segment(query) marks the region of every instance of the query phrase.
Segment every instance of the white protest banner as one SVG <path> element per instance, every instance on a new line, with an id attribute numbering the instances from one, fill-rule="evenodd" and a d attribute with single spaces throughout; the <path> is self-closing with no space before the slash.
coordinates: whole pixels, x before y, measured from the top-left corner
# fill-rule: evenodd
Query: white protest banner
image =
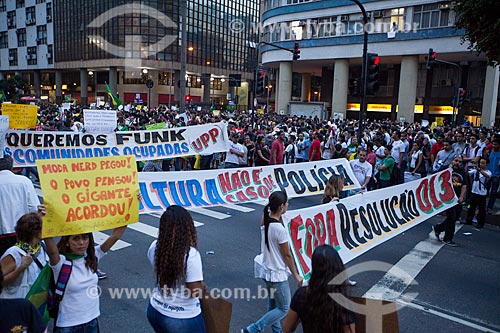
<path id="1" fill-rule="evenodd" d="M 452 184 L 452 173 L 450 168 L 437 174 L 408 183 L 348 197 L 338 202 L 287 212 L 284 216 L 285 225 L 288 232 L 293 255 L 297 266 L 304 279 L 309 279 L 311 271 L 311 260 L 314 249 L 323 244 L 329 244 L 337 250 L 344 263 L 348 262 L 373 248 L 423 222 L 435 215 L 453 206 L 458 202 Z"/>
<path id="2" fill-rule="evenodd" d="M 227 122 L 217 123 L 193 126 L 144 131 L 120 131 L 109 134 L 99 134 L 72 132 L 7 131 L 5 152 L 13 157 L 15 167 L 36 166 L 36 160 L 63 158 L 86 158 L 110 156 L 118 156 L 135 155 L 137 160 L 152 160 L 229 151 L 229 142 L 227 134 Z"/>
<path id="3" fill-rule="evenodd" d="M 97 110 L 83 109 L 84 116 L 84 120 L 85 128 L 88 133 L 92 133 L 105 134 L 112 133 L 116 129 L 117 125 L 117 112 L 112 110 L 109 111 L 105 110 Z"/>
<path id="4" fill-rule="evenodd" d="M 247 203 L 266 200 L 273 191 L 285 190 L 290 198 L 320 194 L 324 192 L 325 185 L 332 174 L 339 174 L 344 176 L 345 189 L 359 189 L 360 185 L 354 175 L 346 159 L 335 159 L 312 162 L 271 166 L 184 172 L 165 172 L 139 173 L 139 185 L 142 197 L 141 211 L 150 211 L 163 212 L 169 205 L 180 205 L 186 207 L 208 207 L 217 205 Z"/>
<path id="5" fill-rule="evenodd" d="M 62 103 L 62 110 L 70 110 L 71 106 L 71 103 Z"/>
<path id="6" fill-rule="evenodd" d="M 5 135 L 9 127 L 9 117 L 0 115 L 0 158 L 3 158 L 4 156 L 5 139 Z"/>

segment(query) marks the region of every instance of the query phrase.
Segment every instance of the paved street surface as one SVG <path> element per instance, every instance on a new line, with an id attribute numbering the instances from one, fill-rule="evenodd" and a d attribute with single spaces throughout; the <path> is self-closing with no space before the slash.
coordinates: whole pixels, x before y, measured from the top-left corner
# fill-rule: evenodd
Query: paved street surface
<path id="1" fill-rule="evenodd" d="M 351 277 L 359 283 L 351 289 L 353 296 L 360 296 L 381 293 L 397 299 L 400 304 L 404 303 L 416 292 L 416 297 L 409 305 L 399 310 L 400 332 L 500 332 L 500 317 L 498 313 L 500 306 L 500 228 L 489 225 L 480 232 L 469 226 L 463 226 L 457 231 L 455 240 L 460 246 L 455 248 L 447 246 L 435 240 L 430 232 L 431 226 L 445 217 L 436 216 L 372 250 L 351 262 L 348 266 L 375 260 L 395 265 L 415 278 L 416 283 L 411 284 L 396 272 L 394 276 L 385 276 L 385 272 L 367 272 Z M 208 209 L 190 211 L 197 224 L 200 251 L 202 255 L 205 282 L 212 288 L 228 288 L 228 292 L 238 288 L 249 288 L 251 292 L 249 299 L 232 298 L 233 312 L 231 323 L 231 332 L 238 332 L 241 328 L 258 319 L 266 310 L 266 300 L 258 297 L 258 288 L 264 284 L 253 277 L 253 258 L 260 252 L 260 236 L 259 227 L 263 205 L 247 204 L 228 207 L 216 207 Z M 146 253 L 157 232 L 159 216 L 145 214 L 140 216 L 140 223 L 129 226 L 122 239 L 102 261 L 99 268 L 108 273 L 108 278 L 98 283 L 102 289 L 100 326 L 102 332 L 152 332 L 146 317 L 146 309 L 148 302 L 147 289 L 151 290 L 155 283 L 152 266 L 147 262 Z M 320 200 L 319 196 L 291 200 L 289 210 L 316 205 Z M 126 296 L 125 290 L 119 299 L 111 294 L 121 288 L 145 288 L 133 290 L 139 294 Z M 293 291 L 296 287 L 295 281 L 291 281 Z M 96 238 L 105 236 L 98 232 Z M 499 216 L 488 216 L 490 220 Z"/>

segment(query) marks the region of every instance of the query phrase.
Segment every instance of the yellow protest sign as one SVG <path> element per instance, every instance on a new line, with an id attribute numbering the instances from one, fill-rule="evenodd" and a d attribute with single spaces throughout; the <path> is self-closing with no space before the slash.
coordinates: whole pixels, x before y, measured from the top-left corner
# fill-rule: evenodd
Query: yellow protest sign
<path id="1" fill-rule="evenodd" d="M 16 129 L 24 129 L 35 128 L 37 116 L 38 108 L 36 105 L 14 104 L 2 104 L 2 115 L 9 115 L 9 128 Z"/>
<path id="2" fill-rule="evenodd" d="M 444 124 L 444 117 L 435 117 L 436 122 L 438 126 L 443 126 Z"/>
<path id="3" fill-rule="evenodd" d="M 42 224 L 42 237 L 50 237 L 86 233 L 94 231 L 110 229 L 137 222 L 139 203 L 137 196 L 139 192 L 136 162 L 135 156 L 71 159 L 37 160 L 37 168 L 39 173 L 41 186 L 47 208 L 47 213 Z"/>

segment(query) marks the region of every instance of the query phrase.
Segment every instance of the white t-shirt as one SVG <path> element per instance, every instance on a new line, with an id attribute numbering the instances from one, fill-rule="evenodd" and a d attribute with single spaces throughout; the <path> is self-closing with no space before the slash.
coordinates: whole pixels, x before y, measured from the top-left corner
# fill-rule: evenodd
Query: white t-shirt
<path id="1" fill-rule="evenodd" d="M 350 165 L 353 172 L 360 185 L 363 185 L 365 182 L 367 177 L 371 177 L 372 175 L 372 168 L 371 164 L 365 161 L 363 163 L 356 159 L 357 160 L 354 160 L 350 161 Z"/>
<path id="2" fill-rule="evenodd" d="M 0 293 L 0 298 L 24 298 L 40 273 L 41 270 L 34 260 L 16 279 L 8 285 L 4 286 L 1 295 Z M 15 269 L 18 269 L 22 261 L 22 257 L 28 255 L 25 251 L 16 246 L 12 246 L 1 256 L 0 261 L 10 255 L 15 260 Z M 43 267 L 48 261 L 47 255 L 42 246 L 35 256 Z"/>
<path id="3" fill-rule="evenodd" d="M 420 150 L 413 152 L 411 157 L 410 166 L 411 168 L 415 168 L 418 162 L 419 157 L 422 153 L 422 151 Z"/>
<path id="4" fill-rule="evenodd" d="M 396 164 L 398 164 L 400 161 L 400 153 L 404 153 L 405 151 L 405 144 L 400 140 L 396 141 L 395 140 L 392 146 L 391 155 L 394 159 Z"/>
<path id="5" fill-rule="evenodd" d="M 289 144 L 285 149 L 286 154 L 287 152 L 287 157 L 285 161 L 286 165 L 287 164 L 295 163 L 298 153 L 298 150 L 297 145 L 293 144 Z M 293 149 L 293 154 L 292 152 Z M 295 156 L 292 156 L 293 155 Z"/>
<path id="6" fill-rule="evenodd" d="M 244 154 L 243 157 L 238 157 L 239 164 L 242 166 L 247 166 L 248 160 L 248 150 L 246 146 L 242 145 L 240 145 L 242 149 Z"/>
<path id="7" fill-rule="evenodd" d="M 226 154 L 225 162 L 229 163 L 233 163 L 237 165 L 239 165 L 239 156 L 236 154 L 235 154 L 228 150 Z M 243 146 L 238 143 L 234 144 L 236 143 L 231 142 L 229 147 L 239 152 L 244 153 L 244 151 Z"/>
<path id="8" fill-rule="evenodd" d="M 181 286 L 177 286 L 170 294 L 166 295 L 157 287 L 154 292 L 150 300 L 151 306 L 163 315 L 171 318 L 184 319 L 192 318 L 198 316 L 201 312 L 200 302 L 198 298 L 189 296 L 189 291 L 184 284 L 192 282 L 203 281 L 202 264 L 200 252 L 195 248 L 191 246 L 186 266 L 186 277 L 184 281 L 182 281 Z M 155 266 L 155 254 L 157 243 L 156 239 L 149 248 L 147 256 L 154 269 Z"/>
<path id="9" fill-rule="evenodd" d="M 468 144 L 465 149 L 464 152 L 464 157 L 469 158 L 474 158 L 478 156 L 482 156 L 483 150 L 479 145 L 477 145 L 474 147 L 473 147 L 469 144 Z M 469 161 L 466 163 L 466 167 L 470 167 L 477 166 L 477 163 L 471 162 L 473 161 Z"/>
<path id="10" fill-rule="evenodd" d="M 269 249 L 267 247 L 265 243 L 265 227 L 261 225 L 261 246 L 262 260 L 260 270 L 256 275 L 265 280 L 271 282 L 280 282 L 287 281 L 291 273 L 286 264 L 281 254 L 280 248 L 280 244 L 288 243 L 288 236 L 286 230 L 282 224 L 277 222 L 269 223 L 268 235 Z"/>
<path id="11" fill-rule="evenodd" d="M 36 192 L 31 180 L 24 176 L 16 175 L 8 170 L 2 170 L 0 173 L 0 235 L 14 233 L 17 221 L 25 214 L 32 212 L 37 212 L 37 208 L 40 203 Z"/>
<path id="12" fill-rule="evenodd" d="M 92 292 L 97 290 L 98 279 L 97 274 L 85 266 L 85 258 L 73 260 L 72 270 L 62 299 L 60 303 L 56 326 L 61 327 L 70 327 L 86 323 L 96 318 L 100 315 L 99 297 L 92 297 Z M 63 265 L 67 260 L 61 253 L 59 262 L 55 266 L 51 266 L 54 276 L 54 280 L 56 283 Z M 95 256 L 99 262 L 104 257 L 105 253 L 101 250 L 100 246 L 95 246 Z"/>
<path id="13" fill-rule="evenodd" d="M 472 182 L 471 192 L 482 196 L 486 196 L 488 194 L 486 184 L 488 180 L 483 174 L 478 171 L 474 169 L 473 169 L 469 171 L 469 173 L 473 181 Z M 487 169 L 483 171 L 488 174 L 491 178 L 491 174 L 492 174 L 490 170 Z M 478 180 L 475 173 L 479 173 L 479 178 Z"/>

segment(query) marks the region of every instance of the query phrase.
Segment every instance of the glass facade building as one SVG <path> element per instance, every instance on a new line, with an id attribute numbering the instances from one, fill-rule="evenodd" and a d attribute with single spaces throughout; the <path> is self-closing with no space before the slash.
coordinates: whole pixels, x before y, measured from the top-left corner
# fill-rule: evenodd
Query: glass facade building
<path id="1" fill-rule="evenodd" d="M 241 74 L 244 82 L 252 80 L 258 57 L 258 34 L 250 27 L 257 26 L 259 18 L 259 1 L 223 0 L 151 0 L 147 1 L 101 0 L 26 0 L 21 3 L 15 0 L 0 0 L 0 79 L 16 74 L 28 77 L 31 82 L 42 81 L 45 91 L 50 86 L 71 86 L 71 97 L 86 96 L 85 89 L 76 89 L 82 84 L 88 83 L 89 101 L 105 95 L 103 83 L 108 81 L 122 97 L 145 92 L 143 85 L 146 79 L 153 79 L 155 86 L 152 91 L 154 104 L 167 101 L 178 102 L 181 97 L 177 95 L 180 65 L 181 37 L 181 5 L 187 6 L 186 30 L 187 34 L 187 85 L 193 101 L 207 100 L 206 86 L 210 85 L 210 100 L 216 95 L 222 101 L 228 92 L 228 79 L 230 74 Z M 35 85 L 34 94 L 43 94 Z M 64 92 L 54 91 L 59 99 Z M 200 80 L 208 75 L 213 80 Z"/>

